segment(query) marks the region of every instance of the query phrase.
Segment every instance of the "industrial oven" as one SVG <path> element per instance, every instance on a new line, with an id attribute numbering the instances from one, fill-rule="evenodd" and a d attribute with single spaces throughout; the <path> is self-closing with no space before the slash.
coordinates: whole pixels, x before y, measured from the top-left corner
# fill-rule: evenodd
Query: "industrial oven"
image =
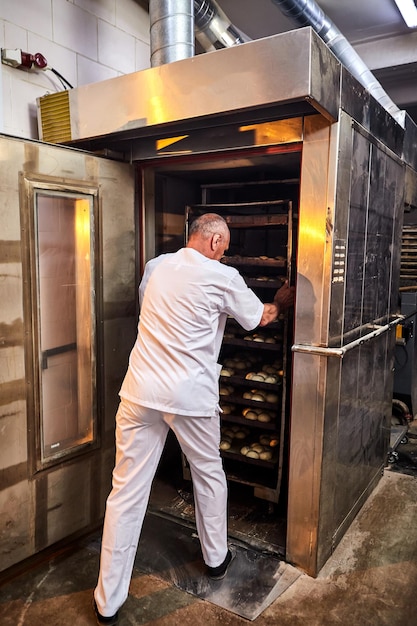
<path id="1" fill-rule="evenodd" d="M 270 536 L 282 533 L 271 542 L 288 561 L 316 575 L 379 480 L 385 466 L 390 434 L 395 328 L 397 320 L 401 236 L 405 186 L 416 177 L 416 129 L 406 115 L 401 126 L 357 82 L 309 27 L 79 88 L 68 93 L 72 146 L 129 164 L 136 177 L 135 223 L 126 249 L 136 257 L 136 287 L 147 259 L 185 244 L 188 222 L 203 211 L 216 211 L 225 217 L 231 229 L 231 246 L 223 262 L 235 265 L 264 302 L 270 300 L 284 279 L 296 286 L 295 308 L 269 328 L 246 333 L 229 319 L 221 352 L 222 454 L 233 497 L 244 490 L 245 497 L 267 506 Z M 108 415 L 102 441 L 108 455 L 111 450 L 113 431 Z M 187 480 L 187 463 L 179 458 L 183 480 Z M 117 266 L 106 267 L 117 284 Z M 264 522 L 246 515 L 257 530 Z M 111 344 L 111 331 L 106 332 L 103 345 Z M 229 530 L 235 532 L 233 515 Z"/>

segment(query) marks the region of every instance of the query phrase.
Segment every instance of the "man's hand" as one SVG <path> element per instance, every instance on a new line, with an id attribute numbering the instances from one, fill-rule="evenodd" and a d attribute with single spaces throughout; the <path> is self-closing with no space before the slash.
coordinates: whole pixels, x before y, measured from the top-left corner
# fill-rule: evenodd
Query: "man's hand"
<path id="1" fill-rule="evenodd" d="M 280 289 L 278 289 L 274 297 L 273 303 L 264 304 L 264 310 L 259 326 L 265 326 L 274 321 L 278 318 L 279 314 L 285 311 L 293 305 L 294 301 L 295 288 L 289 286 L 288 281 L 285 282 Z"/>
<path id="2" fill-rule="evenodd" d="M 273 302 L 277 305 L 278 309 L 278 314 L 283 312 L 292 306 L 294 302 L 295 288 L 289 285 L 288 281 L 285 281 L 281 288 L 276 291 Z"/>

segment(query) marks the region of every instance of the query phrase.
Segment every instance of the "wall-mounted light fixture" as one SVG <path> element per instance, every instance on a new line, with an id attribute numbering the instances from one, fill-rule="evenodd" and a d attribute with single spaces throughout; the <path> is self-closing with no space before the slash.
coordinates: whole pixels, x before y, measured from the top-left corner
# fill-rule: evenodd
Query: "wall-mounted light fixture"
<path id="1" fill-rule="evenodd" d="M 404 20 L 409 28 L 417 28 L 417 8 L 414 0 L 395 0 L 396 5 L 401 13 Z"/>

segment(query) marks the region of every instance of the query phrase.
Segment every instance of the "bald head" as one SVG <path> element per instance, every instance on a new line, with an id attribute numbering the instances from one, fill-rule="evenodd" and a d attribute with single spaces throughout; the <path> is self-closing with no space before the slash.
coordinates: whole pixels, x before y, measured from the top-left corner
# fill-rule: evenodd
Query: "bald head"
<path id="1" fill-rule="evenodd" d="M 230 240 L 230 233 L 226 221 L 220 215 L 213 213 L 207 213 L 202 215 L 192 222 L 189 231 L 189 237 L 187 247 L 193 248 L 205 256 L 212 259 L 219 260 L 228 248 Z"/>

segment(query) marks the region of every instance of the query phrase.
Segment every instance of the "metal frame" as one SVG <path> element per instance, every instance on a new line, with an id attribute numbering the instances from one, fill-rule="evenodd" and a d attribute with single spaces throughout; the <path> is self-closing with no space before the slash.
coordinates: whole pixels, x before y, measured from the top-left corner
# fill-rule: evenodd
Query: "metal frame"
<path id="1" fill-rule="evenodd" d="M 99 252 L 98 219 L 98 187 L 81 181 L 72 180 L 67 183 L 64 178 L 42 176 L 20 171 L 19 179 L 21 218 L 25 240 L 23 248 L 23 269 L 25 290 L 24 304 L 25 345 L 27 380 L 27 394 L 28 416 L 31 421 L 30 433 L 34 433 L 28 444 L 33 474 L 62 462 L 62 460 L 78 456 L 87 450 L 97 448 L 99 444 L 97 421 L 97 347 L 99 342 L 97 338 L 97 302 L 100 302 L 98 277 L 100 273 L 98 266 L 100 256 Z M 37 192 L 75 197 L 80 194 L 92 198 L 92 233 L 91 248 L 94 254 L 92 265 L 93 270 L 92 281 L 92 342 L 91 346 L 92 366 L 92 420 L 93 428 L 92 441 L 77 446 L 72 450 L 59 451 L 46 459 L 42 458 L 41 429 L 42 431 L 41 415 L 40 380 L 38 364 L 40 360 L 38 340 L 40 330 L 37 309 L 38 300 L 36 292 L 38 281 L 35 204 Z"/>

